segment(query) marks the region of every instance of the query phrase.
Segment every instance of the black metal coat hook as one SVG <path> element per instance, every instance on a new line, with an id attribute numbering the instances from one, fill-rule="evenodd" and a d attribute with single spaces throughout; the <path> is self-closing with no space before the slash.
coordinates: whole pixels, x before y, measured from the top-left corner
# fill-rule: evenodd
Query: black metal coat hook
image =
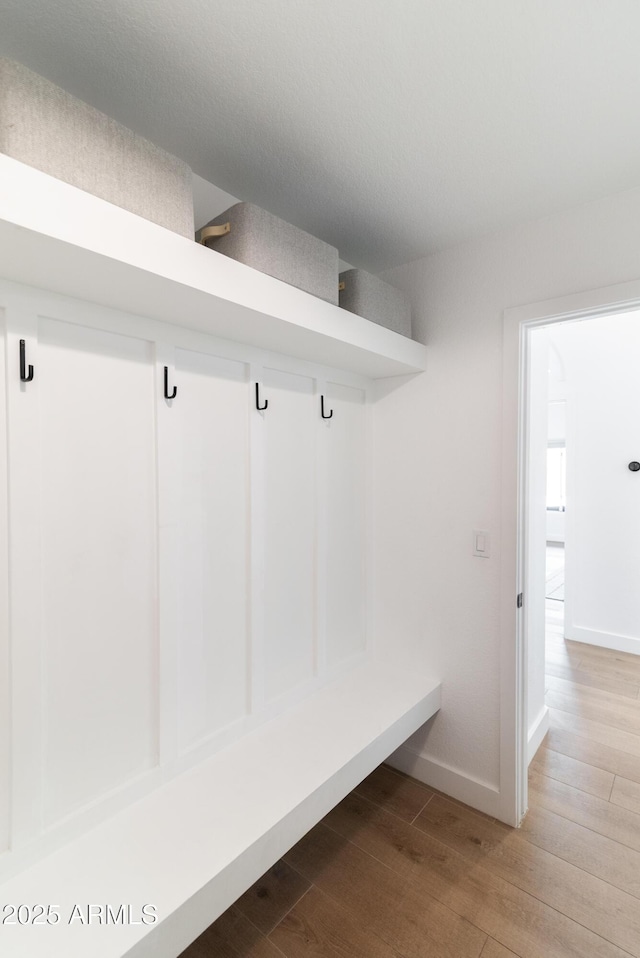
<path id="1" fill-rule="evenodd" d="M 20 339 L 20 378 L 22 382 L 29 382 L 33 380 L 34 376 L 34 369 L 33 365 L 29 364 L 27 374 L 26 353 L 25 339 Z"/>
<path id="2" fill-rule="evenodd" d="M 164 399 L 171 400 L 175 398 L 177 394 L 177 386 L 174 386 L 173 390 L 171 394 L 169 394 L 168 368 L 165 364 L 164 369 Z"/>
<path id="3" fill-rule="evenodd" d="M 268 406 L 268 400 L 265 400 L 263 405 L 260 404 L 259 384 L 257 381 L 255 385 L 256 403 L 256 410 L 261 411 L 266 410 Z"/>
<path id="4" fill-rule="evenodd" d="M 321 415 L 323 419 L 328 419 L 332 418 L 333 414 L 333 408 L 328 415 L 325 414 L 324 395 L 321 395 Z"/>

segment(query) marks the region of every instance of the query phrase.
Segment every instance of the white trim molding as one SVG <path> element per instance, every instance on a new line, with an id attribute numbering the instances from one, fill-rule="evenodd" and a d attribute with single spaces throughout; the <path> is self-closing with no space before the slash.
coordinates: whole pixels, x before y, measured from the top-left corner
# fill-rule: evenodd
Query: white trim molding
<path id="1" fill-rule="evenodd" d="M 387 764 L 411 776 L 426 785 L 434 788 L 489 815 L 499 817 L 501 809 L 500 794 L 497 788 L 489 783 L 469 776 L 459 770 L 428 758 L 412 750 L 407 745 L 402 745 L 386 760 Z"/>
<path id="2" fill-rule="evenodd" d="M 610 633 L 571 624 L 566 621 L 565 626 L 565 638 L 575 641 L 616 651 L 640 655 L 640 639 L 620 634 Z"/>
<path id="3" fill-rule="evenodd" d="M 529 765 L 533 759 L 549 729 L 550 723 L 550 716 L 548 707 L 545 705 L 530 728 L 528 738 L 528 748 L 527 752 L 528 756 L 527 764 Z"/>

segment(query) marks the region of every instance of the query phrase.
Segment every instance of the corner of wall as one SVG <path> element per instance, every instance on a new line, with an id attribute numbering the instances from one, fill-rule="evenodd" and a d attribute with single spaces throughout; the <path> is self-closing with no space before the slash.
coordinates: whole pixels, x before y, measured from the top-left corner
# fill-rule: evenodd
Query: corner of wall
<path id="1" fill-rule="evenodd" d="M 452 798 L 494 817 L 501 817 L 500 791 L 490 784 L 479 780 L 415 752 L 404 744 L 386 760 L 389 765 L 411 776 L 424 784 L 444 793 Z"/>

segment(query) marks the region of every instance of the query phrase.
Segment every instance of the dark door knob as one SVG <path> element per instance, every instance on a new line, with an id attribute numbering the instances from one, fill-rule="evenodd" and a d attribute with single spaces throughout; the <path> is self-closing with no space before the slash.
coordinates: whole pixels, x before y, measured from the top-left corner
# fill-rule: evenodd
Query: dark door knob
<path id="1" fill-rule="evenodd" d="M 640 462 L 636 461 L 633 461 L 628 464 L 629 471 L 636 472 L 640 471 Z"/>

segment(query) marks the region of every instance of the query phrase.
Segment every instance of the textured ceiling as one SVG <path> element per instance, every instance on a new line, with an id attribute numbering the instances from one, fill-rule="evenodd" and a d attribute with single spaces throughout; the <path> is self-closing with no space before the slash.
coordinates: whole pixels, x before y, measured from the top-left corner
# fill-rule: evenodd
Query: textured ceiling
<path id="1" fill-rule="evenodd" d="M 343 259 L 377 271 L 493 230 L 640 185 L 640 2 L 633 0 L 341 0 L 0 0 L 0 53 L 17 59 L 188 161 L 195 172 L 228 193 L 255 202 L 338 246 Z"/>

